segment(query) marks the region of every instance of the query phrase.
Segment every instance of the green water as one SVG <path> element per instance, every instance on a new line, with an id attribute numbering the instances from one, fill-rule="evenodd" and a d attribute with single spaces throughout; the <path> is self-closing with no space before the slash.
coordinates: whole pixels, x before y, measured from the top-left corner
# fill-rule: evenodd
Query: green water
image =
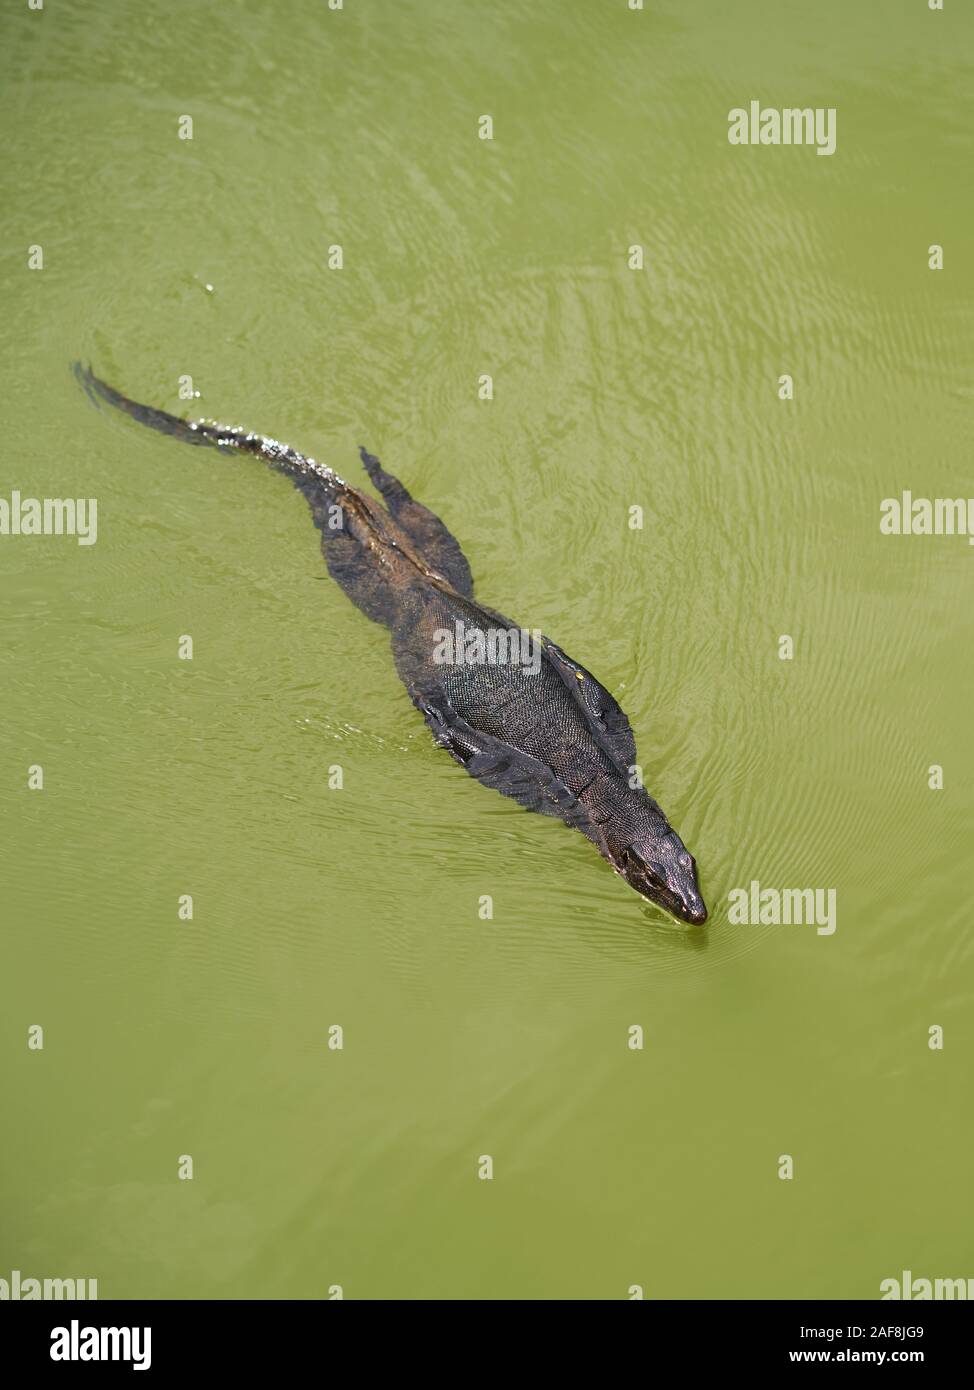
<path id="1" fill-rule="evenodd" d="M 98 498 L 98 539 L 0 536 L 3 621 L 2 817 L 4 854 L 0 1046 L 4 1102 L 0 1274 L 97 1278 L 100 1297 L 365 1298 L 620 1299 L 637 1283 L 648 1298 L 877 1297 L 884 1277 L 974 1277 L 969 1191 L 972 998 L 971 548 L 964 537 L 880 535 L 882 498 L 969 496 L 972 434 L 972 17 L 959 3 L 672 3 L 346 0 L 344 5 L 50 2 L 4 12 L 4 435 L 0 495 Z M 712 918 L 702 931 L 679 927 L 635 896 L 581 837 L 486 792 L 436 749 L 394 674 L 385 639 L 328 580 L 303 499 L 256 463 L 188 449 L 91 405 L 67 369 L 76 356 L 136 398 L 278 434 L 358 481 L 355 445 L 366 442 L 459 536 L 484 601 L 553 637 L 613 689 L 631 717 L 648 784 L 695 853 Z M 837 151 L 729 145 L 727 111 L 750 102 L 837 108 Z M 750 884 L 836 890 L 836 930 L 729 922 L 729 893 Z M 202 394 L 192 408 L 178 399 L 181 375 Z"/>

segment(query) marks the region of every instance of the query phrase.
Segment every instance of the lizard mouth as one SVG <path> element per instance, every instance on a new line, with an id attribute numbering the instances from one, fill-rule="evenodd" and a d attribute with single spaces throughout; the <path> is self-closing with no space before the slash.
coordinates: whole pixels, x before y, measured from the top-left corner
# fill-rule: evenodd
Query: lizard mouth
<path id="1" fill-rule="evenodd" d="M 690 925 L 701 925 L 707 920 L 708 911 L 695 883 L 688 882 L 681 888 L 675 888 L 662 879 L 650 866 L 631 850 L 626 850 L 619 872 L 635 890 L 648 901 L 661 907 L 676 919 Z"/>

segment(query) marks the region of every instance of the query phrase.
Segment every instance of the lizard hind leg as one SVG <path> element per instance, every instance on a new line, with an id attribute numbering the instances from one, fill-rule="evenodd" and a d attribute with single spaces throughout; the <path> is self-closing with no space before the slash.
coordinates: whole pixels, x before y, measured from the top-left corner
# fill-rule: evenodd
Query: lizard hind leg
<path id="1" fill-rule="evenodd" d="M 360 446 L 361 460 L 371 480 L 381 494 L 393 518 L 411 540 L 426 563 L 443 574 L 457 592 L 467 597 L 473 598 L 473 582 L 469 564 L 457 540 L 438 517 L 429 509 L 414 499 L 402 483 L 384 469 L 379 459 Z"/>

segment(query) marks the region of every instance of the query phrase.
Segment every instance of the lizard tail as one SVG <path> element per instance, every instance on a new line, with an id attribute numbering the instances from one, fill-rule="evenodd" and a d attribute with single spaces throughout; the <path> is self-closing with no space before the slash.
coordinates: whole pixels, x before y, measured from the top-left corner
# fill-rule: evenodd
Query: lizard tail
<path id="1" fill-rule="evenodd" d="M 132 400 L 95 375 L 90 368 L 77 362 L 73 364 L 74 375 L 95 405 L 101 400 L 122 411 L 140 423 L 189 444 L 211 446 L 226 451 L 242 452 L 259 457 L 274 470 L 292 478 L 297 486 L 312 499 L 335 501 L 348 490 L 348 485 L 331 469 L 288 445 L 267 436 L 206 420 L 189 421 L 159 409 Z"/>

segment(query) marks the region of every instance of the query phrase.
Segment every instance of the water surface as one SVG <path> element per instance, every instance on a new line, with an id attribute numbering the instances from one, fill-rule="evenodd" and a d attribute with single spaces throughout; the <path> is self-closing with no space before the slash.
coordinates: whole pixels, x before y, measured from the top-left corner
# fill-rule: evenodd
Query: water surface
<path id="1" fill-rule="evenodd" d="M 97 1277 L 101 1296 L 363 1298 L 623 1298 L 635 1283 L 650 1297 L 875 1297 L 889 1275 L 974 1276 L 969 1207 L 971 1120 L 972 551 L 964 539 L 880 536 L 883 497 L 971 493 L 971 19 L 961 6 L 806 4 L 453 3 L 346 0 L 346 5 L 115 3 L 11 9 L 5 16 L 4 437 L 0 495 L 97 497 L 99 540 L 0 537 L 4 613 L 2 1046 L 5 1113 L 0 1273 Z M 484 601 L 549 634 L 616 692 L 632 720 L 648 784 L 697 856 L 712 919 L 694 933 L 638 901 L 581 837 L 486 793 L 435 749 L 394 674 L 385 639 L 328 580 L 303 499 L 255 463 L 184 448 L 91 406 L 67 368 L 77 356 L 131 395 L 179 412 L 178 378 L 192 375 L 199 412 L 284 437 L 355 480 L 358 442 L 368 444 L 460 537 Z M 837 108 L 837 150 L 730 147 L 726 112 L 750 101 Z M 837 929 L 730 924 L 728 893 L 748 883 L 837 890 Z M 944 271 L 926 268 L 932 242 L 945 246 Z"/>

